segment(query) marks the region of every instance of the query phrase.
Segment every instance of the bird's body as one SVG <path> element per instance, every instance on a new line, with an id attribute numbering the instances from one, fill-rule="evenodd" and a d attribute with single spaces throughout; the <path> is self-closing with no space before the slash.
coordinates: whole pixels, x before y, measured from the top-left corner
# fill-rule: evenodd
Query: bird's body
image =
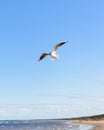
<path id="1" fill-rule="evenodd" d="M 42 53 L 40 57 L 39 56 L 39 61 L 46 57 L 47 56 L 52 56 L 50 57 L 54 60 L 56 60 L 60 57 L 56 54 L 57 49 L 61 46 L 67 42 L 69 41 L 64 41 L 62 42 L 61 42 L 55 45 L 55 46 L 52 52 L 46 53 Z"/>
<path id="2" fill-rule="evenodd" d="M 57 60 L 59 56 L 56 54 L 56 51 L 52 51 L 51 56 L 53 60 Z"/>

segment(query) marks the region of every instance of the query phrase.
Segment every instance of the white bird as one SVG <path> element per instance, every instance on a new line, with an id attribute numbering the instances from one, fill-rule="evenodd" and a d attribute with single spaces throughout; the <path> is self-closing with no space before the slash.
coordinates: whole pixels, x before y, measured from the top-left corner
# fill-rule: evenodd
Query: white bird
<path id="1" fill-rule="evenodd" d="M 39 61 L 46 57 L 47 56 L 52 56 L 50 57 L 54 60 L 56 60 L 60 57 L 56 54 L 57 49 L 61 46 L 67 42 L 69 41 L 63 41 L 55 45 L 53 51 L 48 53 L 42 53 L 40 57 L 39 56 Z"/>

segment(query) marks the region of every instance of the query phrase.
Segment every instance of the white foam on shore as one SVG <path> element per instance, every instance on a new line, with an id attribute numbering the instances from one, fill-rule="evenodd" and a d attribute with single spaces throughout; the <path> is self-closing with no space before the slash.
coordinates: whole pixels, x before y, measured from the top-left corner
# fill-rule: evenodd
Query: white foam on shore
<path id="1" fill-rule="evenodd" d="M 79 124 L 79 130 L 92 130 L 94 127 L 94 125 L 89 125 L 83 124 Z"/>
<path id="2" fill-rule="evenodd" d="M 77 126 L 76 129 L 77 130 L 91 130 L 96 126 L 92 125 L 84 124 L 75 123 L 69 122 L 72 124 L 73 124 L 74 127 Z M 73 130 L 74 130 L 74 129 L 73 128 Z"/>

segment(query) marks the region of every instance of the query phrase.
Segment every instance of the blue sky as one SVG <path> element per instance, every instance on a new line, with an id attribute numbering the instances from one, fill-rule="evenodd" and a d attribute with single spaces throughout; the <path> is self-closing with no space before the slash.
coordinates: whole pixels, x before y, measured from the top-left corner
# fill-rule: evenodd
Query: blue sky
<path id="1" fill-rule="evenodd" d="M 12 0 L 5 0 L 0 2 L 0 69 L 0 119 L 22 119 L 57 118 L 64 118 L 104 113 L 104 34 L 104 7 L 103 9 L 104 1 L 102 0 L 58 0 L 43 0 L 20 0 L 16 1 Z M 55 44 L 64 40 L 70 41 L 58 50 L 60 57 L 58 61 L 53 62 L 49 56 L 40 62 L 37 62 L 38 58 L 42 52 L 50 52 L 53 48 Z"/>

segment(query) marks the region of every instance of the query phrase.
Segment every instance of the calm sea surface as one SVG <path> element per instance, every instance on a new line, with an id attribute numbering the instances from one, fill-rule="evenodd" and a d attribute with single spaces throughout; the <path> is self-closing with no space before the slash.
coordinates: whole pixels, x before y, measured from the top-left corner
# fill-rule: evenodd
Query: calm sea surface
<path id="1" fill-rule="evenodd" d="M 0 130 L 89 130 L 93 127 L 89 125 L 84 125 L 74 124 L 64 120 L 7 120 L 3 121 L 5 120 L 0 120 Z"/>

